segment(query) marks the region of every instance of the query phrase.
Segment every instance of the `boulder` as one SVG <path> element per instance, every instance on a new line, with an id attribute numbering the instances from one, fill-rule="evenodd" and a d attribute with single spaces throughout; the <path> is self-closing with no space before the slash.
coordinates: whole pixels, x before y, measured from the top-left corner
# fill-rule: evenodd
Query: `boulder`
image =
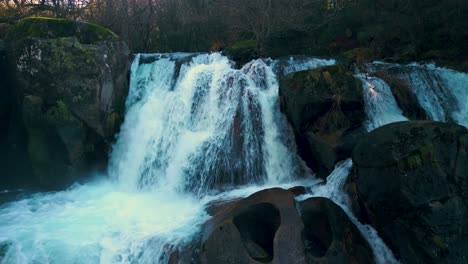
<path id="1" fill-rule="evenodd" d="M 335 162 L 349 156 L 357 138 L 367 132 L 362 126 L 365 116 L 361 82 L 353 76 L 352 72 L 342 66 L 336 65 L 286 75 L 281 81 L 280 92 L 283 109 L 295 131 L 300 153 L 304 160 L 319 176 L 326 177 L 334 168 Z"/>
<path id="2" fill-rule="evenodd" d="M 302 234 L 306 249 L 306 263 L 353 263 L 357 264 L 374 263 L 373 255 L 366 240 L 364 240 L 358 229 L 349 219 L 343 210 L 332 201 L 326 198 L 318 197 L 316 198 L 310 198 L 304 201 L 300 205 L 300 214 L 304 224 L 304 229 Z"/>
<path id="3" fill-rule="evenodd" d="M 352 154 L 354 169 L 352 180 L 355 185 L 356 208 L 360 207 L 361 219 L 367 219 L 377 230 L 403 263 L 466 263 L 468 248 L 468 207 L 465 202 L 468 197 L 468 166 L 468 129 L 455 124 L 426 121 L 414 121 L 389 124 L 373 131 L 359 141 Z"/>
<path id="4" fill-rule="evenodd" d="M 257 44 L 255 40 L 242 40 L 227 46 L 224 50 L 223 53 L 232 60 L 236 62 L 236 63 L 239 68 L 251 60 L 259 57 L 258 55 Z"/>
<path id="5" fill-rule="evenodd" d="M 40 18 L 27 18 L 18 22 L 10 31 L 7 37 L 8 55 L 10 63 L 12 88 L 19 115 L 14 121 L 24 128 L 25 134 L 25 143 L 27 162 L 31 164 L 33 178 L 41 187 L 52 188 L 60 188 L 74 181 L 78 176 L 93 169 L 104 168 L 108 150 L 124 116 L 125 99 L 128 91 L 129 50 L 125 43 L 110 31 L 96 25 L 83 22 L 60 19 Z M 13 173 L 8 177 L 17 177 Z"/>
<path id="6" fill-rule="evenodd" d="M 325 198 L 312 198 L 300 203 L 298 207 L 294 199 L 294 195 L 291 191 L 275 188 L 258 192 L 244 199 L 227 203 L 225 208 L 220 207 L 210 220 L 204 225 L 199 252 L 196 254 L 200 263 L 294 263 L 374 263 L 373 255 L 367 243 L 339 206 Z"/>
<path id="7" fill-rule="evenodd" d="M 272 261 L 276 263 L 286 263 L 303 257 L 304 251 L 301 235 L 303 225 L 295 206 L 294 197 L 291 192 L 280 189 L 270 189 L 256 193 L 245 199 L 241 200 L 234 205 L 230 204 L 224 210 L 220 210 L 216 215 L 205 224 L 203 232 L 202 245 L 200 256 L 201 263 L 268 263 Z"/>

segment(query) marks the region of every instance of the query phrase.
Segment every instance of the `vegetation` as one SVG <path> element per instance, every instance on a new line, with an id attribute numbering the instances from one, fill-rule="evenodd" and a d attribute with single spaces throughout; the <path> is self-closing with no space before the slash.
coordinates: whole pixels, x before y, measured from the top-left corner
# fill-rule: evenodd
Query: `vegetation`
<path id="1" fill-rule="evenodd" d="M 0 5 L 0 22 L 12 23 L 26 16 L 36 15 L 90 21 L 114 31 L 126 41 L 134 52 L 158 52 L 219 50 L 237 43 L 255 43 L 255 52 L 269 56 L 279 56 L 290 54 L 338 55 L 360 61 L 375 59 L 383 59 L 399 61 L 425 60 L 454 61 L 466 64 L 468 39 L 468 0 L 429 0 L 425 1 L 413 0 L 220 0 L 30 0 L 1 0 Z"/>
<path id="2" fill-rule="evenodd" d="M 110 37 L 114 38 L 118 37 L 113 32 L 98 25 L 90 23 L 80 23 L 65 19 L 40 17 L 28 17 L 17 22 L 13 31 L 15 40 L 25 37 L 53 38 L 77 36 L 82 43 L 92 43 L 106 39 Z"/>

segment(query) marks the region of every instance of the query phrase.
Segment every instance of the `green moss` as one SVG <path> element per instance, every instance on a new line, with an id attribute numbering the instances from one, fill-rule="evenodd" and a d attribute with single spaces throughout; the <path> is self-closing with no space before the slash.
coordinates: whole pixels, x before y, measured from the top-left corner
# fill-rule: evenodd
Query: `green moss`
<path id="1" fill-rule="evenodd" d="M 48 109 L 47 114 L 53 120 L 61 122 L 68 121 L 72 120 L 73 118 L 72 114 L 68 106 L 64 101 L 60 100 L 58 100 L 55 105 Z"/>
<path id="2" fill-rule="evenodd" d="M 72 99 L 72 102 L 75 103 L 77 103 L 83 101 L 83 99 L 81 95 L 76 95 L 78 96 L 74 96 Z"/>
<path id="3" fill-rule="evenodd" d="M 409 156 L 405 157 L 400 165 L 400 168 L 404 170 L 414 170 L 419 168 L 428 163 L 432 162 L 433 145 L 431 144 L 426 144 L 422 146 L 417 150 L 411 153 Z"/>
<path id="4" fill-rule="evenodd" d="M 251 55 L 253 54 L 256 49 L 257 44 L 256 41 L 252 40 L 243 40 L 235 43 L 229 46 L 225 49 L 225 54 L 232 59 L 239 62 L 244 63 L 251 59 Z"/>
<path id="5" fill-rule="evenodd" d="M 255 40 L 243 40 L 235 43 L 228 47 L 228 49 L 236 50 L 243 49 L 255 49 L 257 44 Z"/>
<path id="6" fill-rule="evenodd" d="M 90 44 L 105 40 L 110 37 L 113 38 L 118 38 L 116 34 L 107 29 L 95 24 L 56 18 L 34 17 L 29 17 L 19 21 L 15 26 L 12 34 L 12 38 L 19 39 L 31 37 L 40 38 L 57 38 L 74 37 L 78 38 L 81 43 Z"/>
<path id="7" fill-rule="evenodd" d="M 20 20 L 15 26 L 14 31 L 15 37 L 19 38 L 30 37 L 39 37 L 43 38 L 48 37 L 69 37 L 74 35 L 76 30 L 74 26 L 72 21 L 63 19 L 58 19 L 38 17 L 34 18 L 33 17 Z"/>
<path id="8" fill-rule="evenodd" d="M 407 157 L 405 161 L 406 168 L 413 170 L 419 167 L 421 167 L 423 161 L 419 155 L 413 155 L 408 157 Z"/>
<path id="9" fill-rule="evenodd" d="M 366 48 L 360 47 L 362 48 L 358 48 L 350 50 L 344 51 L 337 55 L 338 58 L 343 60 L 347 62 L 356 62 L 360 64 L 372 61 L 374 59 L 373 52 L 370 48 Z"/>
<path id="10" fill-rule="evenodd" d="M 437 257 L 442 255 L 447 251 L 448 247 L 444 241 L 440 236 L 436 235 L 435 234 L 432 238 L 433 246 L 434 244 L 435 248 L 429 252 L 434 256 L 432 257 Z"/>
<path id="11" fill-rule="evenodd" d="M 425 159 L 430 159 L 432 155 L 434 148 L 432 144 L 424 144 L 419 150 L 419 152 L 422 158 Z"/>
<path id="12" fill-rule="evenodd" d="M 70 113 L 68 108 L 66 104 L 61 100 L 57 101 L 57 110 L 60 115 L 64 115 L 68 116 Z"/>
<path id="13" fill-rule="evenodd" d="M 83 34 L 81 34 L 81 39 L 83 43 L 92 43 L 104 40 L 108 38 L 109 37 L 118 38 L 118 36 L 113 32 L 107 29 L 96 24 L 88 23 L 81 23 Z"/>
<path id="14" fill-rule="evenodd" d="M 342 67 L 344 66 L 338 65 L 332 65 L 330 66 L 326 66 L 321 68 L 325 73 L 325 71 L 331 73 L 329 74 L 334 75 L 340 73 L 344 73 L 348 72 Z"/>
<path id="15" fill-rule="evenodd" d="M 440 237 L 436 235 L 433 236 L 433 241 L 435 245 L 439 248 L 444 249 L 446 248 L 446 246 L 444 242 L 441 237 Z"/>

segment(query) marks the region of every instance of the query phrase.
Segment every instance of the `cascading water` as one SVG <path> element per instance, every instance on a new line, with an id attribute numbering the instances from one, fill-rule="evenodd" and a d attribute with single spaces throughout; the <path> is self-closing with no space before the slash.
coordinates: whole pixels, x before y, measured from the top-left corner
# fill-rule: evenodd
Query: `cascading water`
<path id="1" fill-rule="evenodd" d="M 369 131 L 381 126 L 389 123 L 408 120 L 407 118 L 403 116 L 402 112 L 397 103 L 388 84 L 376 77 L 369 76 L 365 74 L 360 73 L 355 76 L 360 79 L 362 83 L 365 108 L 368 117 L 367 128 Z"/>
<path id="2" fill-rule="evenodd" d="M 109 171 L 110 179 L 71 187 L 65 191 L 30 195 L 19 201 L 5 204 L 0 207 L 0 263 L 166 263 L 169 249 L 191 242 L 200 231 L 202 225 L 209 217 L 203 208 L 213 201 L 245 197 L 262 189 L 276 187 L 308 186 L 310 192 L 297 200 L 318 196 L 330 198 L 342 208 L 370 244 L 378 263 L 396 263 L 395 258 L 372 227 L 360 223 L 351 213 L 349 198 L 343 188 L 352 165 L 351 159 L 339 163 L 324 185 L 312 177 L 302 177 L 311 173 L 296 154 L 293 136 L 285 118 L 279 111 L 277 77 L 297 71 L 335 64 L 334 60 L 291 58 L 284 60 L 255 60 L 238 69 L 225 57 L 219 54 L 137 54 L 132 66 L 130 94 L 127 99 L 126 119 L 112 154 Z M 435 120 L 453 120 L 468 127 L 468 74 L 429 65 L 412 64 L 408 65 L 374 63 L 367 66 L 368 73 L 356 73 L 356 77 L 362 81 L 368 131 L 392 122 L 406 120 L 388 84 L 372 74 L 381 70 L 406 82 L 430 117 Z"/>
<path id="3" fill-rule="evenodd" d="M 261 60 L 255 60 L 247 64 L 241 70 L 236 70 L 227 58 L 216 53 L 197 55 L 177 69 L 178 57 L 157 59 L 151 63 L 141 63 L 139 54 L 132 65 L 132 84 L 127 105 L 128 109 L 126 119 L 111 159 L 111 174 L 126 186 L 136 189 L 146 189 L 164 186 L 175 191 L 191 190 L 200 196 L 211 190 L 219 190 L 224 186 L 258 183 L 278 183 L 300 177 L 307 173 L 295 153 L 292 134 L 283 115 L 278 112 L 278 84 L 273 70 Z"/>
<path id="4" fill-rule="evenodd" d="M 447 121 L 452 120 L 464 126 L 468 126 L 468 73 L 459 72 L 450 69 L 438 67 L 432 64 L 417 64 L 415 63 L 406 65 L 375 62 L 367 66 L 367 68 L 370 74 L 380 71 L 385 71 L 386 73 L 407 83 L 411 90 L 416 96 L 420 105 L 426 112 L 432 121 Z"/>
<path id="5" fill-rule="evenodd" d="M 334 60 L 297 58 L 277 61 L 267 60 L 255 60 L 236 70 L 230 61 L 219 54 L 178 54 L 137 55 L 132 65 L 130 94 L 127 99 L 126 119 L 112 154 L 109 171 L 111 178 L 82 185 L 75 185 L 65 191 L 30 195 L 18 201 L 5 204 L 0 207 L 0 263 L 165 263 L 168 249 L 189 243 L 199 233 L 201 226 L 209 217 L 203 208 L 212 201 L 244 197 L 265 188 L 276 187 L 308 186 L 310 193 L 297 199 L 319 196 L 328 197 L 341 206 L 369 243 L 376 257 L 377 263 L 396 263 L 394 258 L 373 228 L 361 224 L 351 213 L 349 199 L 343 188 L 352 165 L 350 159 L 340 163 L 324 185 L 312 177 L 302 177 L 311 173 L 296 155 L 293 137 L 285 118 L 279 111 L 277 75 L 281 76 L 295 71 L 335 64 Z M 382 80 L 371 75 L 377 70 L 384 70 L 403 78 L 408 82 L 423 108 L 436 120 L 451 119 L 468 126 L 468 74 L 431 66 L 374 63 L 367 66 L 369 74 L 357 73 L 356 77 L 362 80 L 369 131 L 390 122 L 406 120 L 398 106 L 389 86 Z"/>
<path id="6" fill-rule="evenodd" d="M 276 60 L 272 62 L 272 67 L 278 75 L 283 76 L 292 73 L 320 67 L 327 66 L 335 65 L 336 61 L 333 59 L 324 59 L 312 58 L 300 56 L 291 56 L 286 58 Z"/>
<path id="7" fill-rule="evenodd" d="M 319 182 L 309 176 L 308 182 L 295 182 L 291 180 L 311 173 L 296 155 L 293 136 L 285 118 L 279 111 L 278 84 L 270 61 L 255 60 L 236 71 L 228 59 L 218 54 L 164 54 L 158 55 L 138 55 L 132 66 L 130 93 L 127 100 L 126 120 L 112 153 L 109 171 L 111 177 L 82 185 L 75 185 L 64 191 L 29 195 L 18 201 L 5 204 L 0 207 L 0 263 L 165 263 L 168 248 L 189 243 L 200 230 L 201 226 L 208 218 L 203 206 L 214 200 L 244 197 L 264 188 L 278 186 L 313 185 Z M 314 60 L 309 66 L 325 65 L 331 61 Z M 244 187 L 221 193 L 222 188 L 232 188 L 243 183 Z M 214 195 L 205 195 L 211 191 L 219 191 Z"/>
<path id="8" fill-rule="evenodd" d="M 198 227 L 207 219 L 201 204 L 194 198 L 183 194 L 177 195 L 161 191 L 157 192 L 125 192 L 112 182 L 100 182 L 70 188 L 69 190 L 53 193 L 36 194 L 23 200 L 2 206 L 0 210 L 0 258 L 2 263 L 152 263 L 164 254 L 164 246 L 167 241 L 177 244 L 183 244 L 198 231 Z"/>

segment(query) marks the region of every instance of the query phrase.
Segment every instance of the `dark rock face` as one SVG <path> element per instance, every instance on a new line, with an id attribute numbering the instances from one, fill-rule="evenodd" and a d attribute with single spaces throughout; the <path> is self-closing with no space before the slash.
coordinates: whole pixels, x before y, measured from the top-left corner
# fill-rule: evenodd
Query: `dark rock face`
<path id="1" fill-rule="evenodd" d="M 227 56 L 232 60 L 236 62 L 238 67 L 242 66 L 253 59 L 254 59 L 258 58 L 260 54 L 258 54 L 256 41 L 250 40 L 245 40 L 243 41 L 239 41 L 229 46 L 224 49 L 223 53 Z"/>
<path id="2" fill-rule="evenodd" d="M 247 198 L 238 201 L 227 203 L 225 207 L 219 208 L 216 214 L 205 224 L 198 258 L 200 263 L 315 263 L 374 263 L 373 255 L 367 243 L 341 209 L 331 201 L 325 198 L 312 198 L 300 203 L 299 208 L 300 214 L 294 200 L 294 194 L 285 190 L 276 188 L 258 192 Z"/>
<path id="3" fill-rule="evenodd" d="M 96 25 L 59 19 L 30 18 L 20 21 L 10 32 L 7 39 L 9 59 L 12 71 L 11 77 L 18 111 L 21 116 L 14 121 L 24 128 L 26 140 L 19 138 L 24 141 L 28 160 L 31 165 L 33 177 L 41 187 L 52 188 L 61 187 L 73 181 L 80 174 L 96 167 L 99 162 L 105 163 L 109 146 L 123 119 L 125 98 L 128 92 L 129 48 L 115 34 Z"/>
<path id="4" fill-rule="evenodd" d="M 355 166 L 354 179 L 358 202 L 364 215 L 377 229 L 382 237 L 400 258 L 403 263 L 466 263 L 468 248 L 468 207 L 465 201 L 468 197 L 468 176 L 467 172 L 468 156 L 468 132 L 466 128 L 455 124 L 426 121 L 391 123 L 373 131 L 367 136 L 361 139 L 355 148 L 352 155 Z"/>
<path id="5" fill-rule="evenodd" d="M 14 122 L 21 119 L 17 97 L 17 92 L 14 88 L 12 75 L 13 71 L 9 65 L 7 45 L 3 39 L 0 39 L 0 72 L 2 73 L 0 80 L 0 121 L 1 125 L 0 134 L 0 187 L 4 186 L 7 188 L 21 182 L 25 182 L 27 177 L 31 174 L 31 168 L 29 163 L 23 161 L 27 160 L 26 144 L 25 140 L 26 136 L 21 122 Z M 7 29 L 4 25 L 1 25 L 0 38 L 5 36 Z"/>
<path id="6" fill-rule="evenodd" d="M 280 93 L 284 110 L 295 130 L 301 155 L 310 167 L 320 176 L 325 177 L 333 170 L 335 163 L 349 155 L 358 137 L 367 132 L 361 125 L 365 118 L 364 105 L 360 80 L 353 77 L 352 73 L 342 66 L 330 66 L 312 70 L 299 72 L 285 76 L 280 85 Z"/>
<path id="7" fill-rule="evenodd" d="M 276 263 L 288 263 L 288 259 L 300 259 L 304 252 L 304 246 L 302 245 L 301 232 L 303 225 L 297 213 L 293 196 L 290 192 L 280 189 L 270 189 L 255 194 L 221 210 L 210 220 L 205 224 L 200 257 L 201 263 L 257 263 L 256 261 L 267 263 L 272 260 Z M 258 230 L 252 227 L 260 227 Z"/>
<path id="8" fill-rule="evenodd" d="M 367 242 L 362 237 L 354 224 L 348 218 L 341 208 L 330 200 L 326 198 L 311 198 L 301 203 L 301 216 L 305 227 L 302 235 L 306 248 L 306 263 L 322 263 L 325 258 L 327 263 L 373 263 L 374 261 L 372 253 Z"/>

